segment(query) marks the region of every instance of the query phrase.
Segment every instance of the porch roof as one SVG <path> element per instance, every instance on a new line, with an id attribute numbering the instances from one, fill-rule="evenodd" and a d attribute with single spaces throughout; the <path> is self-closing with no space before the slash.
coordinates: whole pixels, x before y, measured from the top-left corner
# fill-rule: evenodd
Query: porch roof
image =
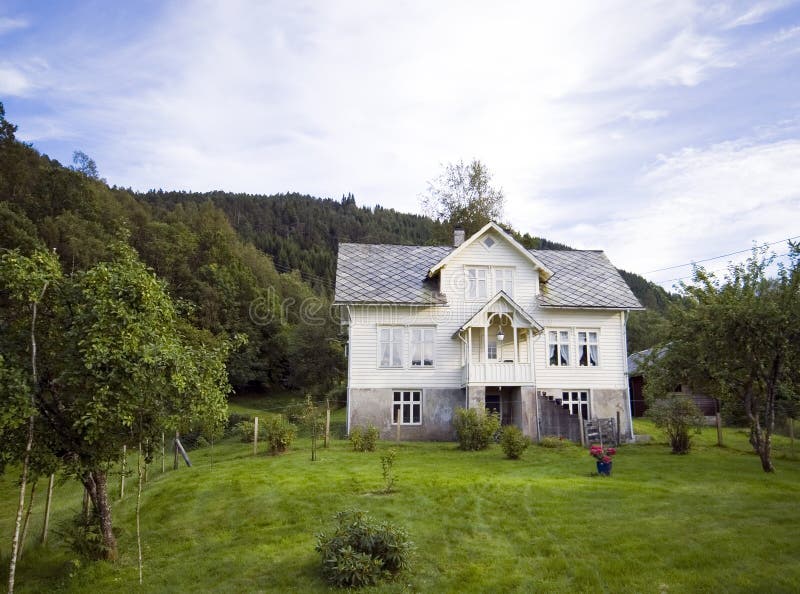
<path id="1" fill-rule="evenodd" d="M 486 315 L 495 313 L 502 314 L 513 313 L 512 322 L 514 326 L 524 328 L 531 328 L 538 332 L 542 331 L 543 327 L 509 296 L 505 292 L 501 290 L 487 302 L 455 332 L 454 337 L 471 327 L 484 327 L 483 321 Z M 501 302 L 505 303 L 511 311 L 493 311 L 493 307 Z M 520 321 L 525 322 L 520 325 Z"/>

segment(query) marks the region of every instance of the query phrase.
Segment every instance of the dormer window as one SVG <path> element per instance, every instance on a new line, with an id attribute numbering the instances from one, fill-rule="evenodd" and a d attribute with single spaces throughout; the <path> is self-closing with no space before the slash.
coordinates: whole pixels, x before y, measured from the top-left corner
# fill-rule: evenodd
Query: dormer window
<path id="1" fill-rule="evenodd" d="M 494 268 L 495 292 L 504 291 L 508 296 L 513 298 L 514 270 L 513 268 Z"/>
<path id="2" fill-rule="evenodd" d="M 488 288 L 488 268 L 466 268 L 466 288 L 467 298 L 474 300 L 487 298 Z"/>

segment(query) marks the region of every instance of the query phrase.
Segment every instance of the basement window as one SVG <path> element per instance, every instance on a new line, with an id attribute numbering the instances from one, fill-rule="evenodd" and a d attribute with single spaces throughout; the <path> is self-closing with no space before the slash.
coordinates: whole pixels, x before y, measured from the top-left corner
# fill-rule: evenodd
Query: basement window
<path id="1" fill-rule="evenodd" d="M 392 419 L 392 424 L 396 426 L 398 418 L 398 413 L 400 416 L 400 425 L 421 425 L 421 416 L 422 394 L 421 390 L 395 390 L 393 394 Z"/>

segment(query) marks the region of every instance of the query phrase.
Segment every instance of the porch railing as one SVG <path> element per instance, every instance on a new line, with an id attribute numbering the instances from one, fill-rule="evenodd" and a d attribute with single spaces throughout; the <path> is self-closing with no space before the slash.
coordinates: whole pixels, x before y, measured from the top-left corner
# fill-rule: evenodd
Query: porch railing
<path id="1" fill-rule="evenodd" d="M 470 363 L 462 367 L 462 381 L 463 385 L 472 384 L 501 385 L 516 384 L 520 385 L 533 383 L 533 366 L 529 363 L 499 362 L 490 362 L 488 363 Z"/>

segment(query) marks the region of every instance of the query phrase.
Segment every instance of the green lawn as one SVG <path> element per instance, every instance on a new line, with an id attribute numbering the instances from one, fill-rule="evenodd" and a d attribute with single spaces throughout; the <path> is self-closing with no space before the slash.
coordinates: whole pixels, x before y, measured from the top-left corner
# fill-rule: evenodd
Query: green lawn
<path id="1" fill-rule="evenodd" d="M 473 592 L 794 592 L 800 589 L 800 550 L 797 531 L 800 461 L 789 450 L 786 438 L 777 438 L 776 475 L 762 473 L 757 457 L 747 451 L 746 434 L 726 429 L 726 448 L 715 447 L 716 433 L 712 428 L 700 436 L 698 449 L 689 456 L 672 456 L 663 443 L 620 447 L 611 478 L 592 476 L 593 460 L 576 446 L 557 450 L 532 447 L 519 462 L 504 459 L 498 445 L 479 453 L 463 453 L 448 443 L 380 443 L 380 450 L 397 447 L 398 492 L 383 496 L 379 453 L 353 453 L 339 440 L 314 463 L 309 461 L 309 441 L 301 440 L 285 456 L 252 455 L 249 445 L 231 441 L 215 446 L 213 468 L 208 448 L 192 452 L 194 467 L 162 474 L 157 460 L 142 499 L 146 592 L 328 591 L 318 572 L 314 534 L 329 525 L 333 511 L 354 506 L 405 525 L 417 546 L 412 570 L 396 581 L 370 591 Z M 74 555 L 60 548 L 55 534 L 47 548 L 29 545 L 18 572 L 18 591 L 126 592 L 138 589 L 134 517 L 135 481 L 128 481 L 126 500 L 114 506 L 115 520 L 121 530 L 119 563 L 73 563 Z M 15 503 L 13 475 L 0 479 L 0 529 L 9 542 Z M 55 524 L 79 508 L 81 494 L 76 483 L 56 487 Z M 31 537 L 39 534 L 41 505 L 35 506 Z M 652 425 L 637 422 L 637 431 L 661 438 Z M 1 548 L 5 572 L 9 546 Z"/>

